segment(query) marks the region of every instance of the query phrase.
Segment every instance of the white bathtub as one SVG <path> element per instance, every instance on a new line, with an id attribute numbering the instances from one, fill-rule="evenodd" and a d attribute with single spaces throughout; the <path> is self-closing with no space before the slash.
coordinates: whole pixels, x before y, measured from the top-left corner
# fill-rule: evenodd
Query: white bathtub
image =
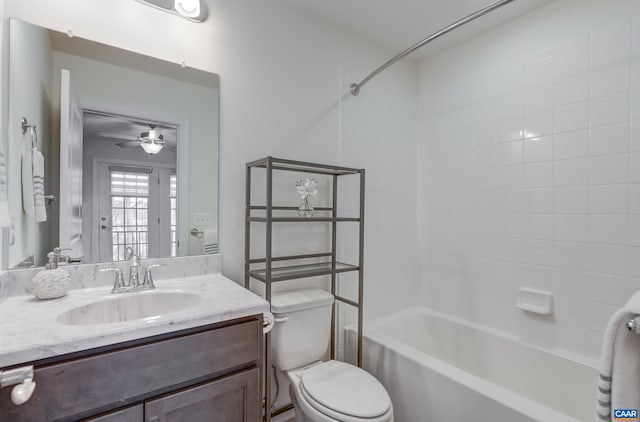
<path id="1" fill-rule="evenodd" d="M 597 372 L 594 361 L 581 361 L 550 352 L 522 342 L 515 337 L 423 308 L 415 307 L 404 311 L 369 321 L 365 323 L 363 356 L 364 368 L 373 374 L 385 385 L 392 399 L 396 422 L 463 422 L 473 421 L 502 422 L 541 421 L 594 421 Z M 354 328 L 347 328 L 348 348 L 351 352 L 356 339 Z"/>

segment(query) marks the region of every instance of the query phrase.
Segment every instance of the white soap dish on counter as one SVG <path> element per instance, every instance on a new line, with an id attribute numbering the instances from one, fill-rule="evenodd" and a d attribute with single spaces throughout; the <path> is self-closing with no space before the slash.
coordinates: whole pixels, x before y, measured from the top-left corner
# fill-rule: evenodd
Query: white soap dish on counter
<path id="1" fill-rule="evenodd" d="M 553 296 L 551 292 L 527 287 L 520 287 L 518 293 L 518 298 L 516 307 L 526 312 L 542 315 L 553 315 Z"/>

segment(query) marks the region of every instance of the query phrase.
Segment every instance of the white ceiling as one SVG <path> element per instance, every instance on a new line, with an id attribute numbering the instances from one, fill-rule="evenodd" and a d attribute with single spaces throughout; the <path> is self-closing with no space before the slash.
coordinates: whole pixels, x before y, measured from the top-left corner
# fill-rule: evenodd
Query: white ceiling
<path id="1" fill-rule="evenodd" d="M 131 118 L 88 112 L 83 113 L 83 136 L 88 139 L 114 143 L 124 142 L 137 139 L 141 133 L 149 130 L 149 122 L 140 121 Z M 177 130 L 174 126 L 153 122 L 164 138 L 164 140 L 167 145 L 175 148 L 177 143 Z"/>
<path id="2" fill-rule="evenodd" d="M 306 10 L 322 19 L 353 32 L 391 50 L 393 55 L 400 52 L 431 34 L 479 9 L 491 4 L 495 0 L 312 0 L 281 0 L 289 4 Z M 552 0 L 516 0 L 442 37 L 412 54 L 408 59 L 419 61 L 437 52 L 461 42 L 543 5 Z"/>

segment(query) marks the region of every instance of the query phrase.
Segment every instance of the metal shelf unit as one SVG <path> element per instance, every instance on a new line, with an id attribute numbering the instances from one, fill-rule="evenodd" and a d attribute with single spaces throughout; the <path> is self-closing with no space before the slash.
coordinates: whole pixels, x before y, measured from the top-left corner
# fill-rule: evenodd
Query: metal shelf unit
<path id="1" fill-rule="evenodd" d="M 357 348 L 357 366 L 362 367 L 363 283 L 364 253 L 364 210 L 365 170 L 282 159 L 271 157 L 266 157 L 246 164 L 245 229 L 245 287 L 249 289 L 252 278 L 265 284 L 265 298 L 270 304 L 272 297 L 272 283 L 282 281 L 327 275 L 331 277 L 331 292 L 335 299 L 331 316 L 331 335 L 330 352 L 331 360 L 336 358 L 336 303 L 341 302 L 356 308 L 358 329 Z M 316 211 L 328 213 L 332 215 L 307 218 L 299 217 L 274 217 L 273 211 L 299 211 L 297 206 L 273 206 L 273 171 L 285 171 L 327 175 L 332 178 L 332 201 L 330 207 L 315 207 Z M 273 226 L 277 223 L 331 223 L 331 251 L 311 254 L 284 256 L 273 256 Z M 354 218 L 337 217 L 338 188 L 338 178 L 346 175 L 359 175 L 359 216 Z M 358 264 L 341 263 L 336 260 L 338 222 L 358 223 L 359 239 Z M 269 332 L 265 338 L 265 379 L 264 386 L 265 408 L 265 421 L 270 422 L 272 417 L 291 409 L 291 405 L 271 411 L 271 380 L 272 374 L 270 345 L 271 340 Z M 336 293 L 337 273 L 358 272 L 358 297 L 357 301 L 342 297 Z M 252 169 L 266 169 L 266 205 L 251 205 Z M 265 258 L 251 258 L 251 224 L 265 223 Z M 298 264 L 300 260 L 316 259 L 325 258 L 328 262 L 304 264 Z M 265 215 L 257 216 L 252 215 L 252 211 L 259 211 Z M 286 261 L 296 261 L 293 265 Z"/>

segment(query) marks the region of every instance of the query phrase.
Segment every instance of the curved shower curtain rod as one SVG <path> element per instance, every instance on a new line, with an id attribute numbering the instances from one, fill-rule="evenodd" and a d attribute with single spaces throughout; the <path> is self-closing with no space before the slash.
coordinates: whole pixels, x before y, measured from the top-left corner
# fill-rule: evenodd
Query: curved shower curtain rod
<path id="1" fill-rule="evenodd" d="M 499 0 L 461 19 L 434 33 L 423 40 L 411 46 L 388 61 L 375 70 L 360 82 L 351 84 L 350 89 L 351 94 L 355 96 L 359 94 L 361 88 L 371 80 L 391 65 L 425 45 L 434 40 L 463 25 L 472 21 L 515 0 Z"/>

